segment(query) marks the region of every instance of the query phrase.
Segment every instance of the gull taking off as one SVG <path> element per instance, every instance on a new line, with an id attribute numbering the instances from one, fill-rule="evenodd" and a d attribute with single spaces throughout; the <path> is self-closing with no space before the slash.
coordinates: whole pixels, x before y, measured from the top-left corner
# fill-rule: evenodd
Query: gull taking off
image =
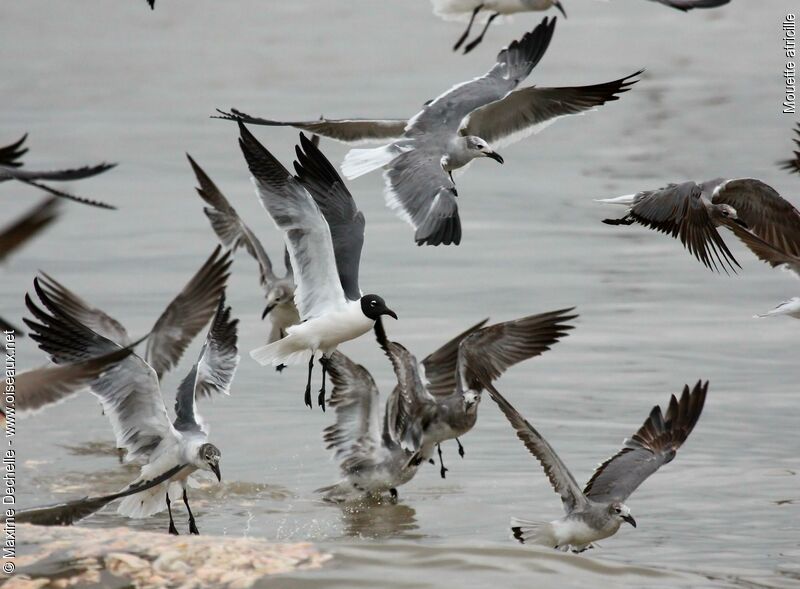
<path id="1" fill-rule="evenodd" d="M 235 109 L 230 113 L 221 112 L 222 118 L 263 125 L 293 126 L 344 142 L 396 139 L 389 144 L 373 149 L 351 149 L 341 166 L 344 175 L 351 179 L 384 167 L 385 193 L 386 204 L 414 228 L 417 245 L 459 244 L 462 232 L 457 203 L 457 191 L 451 172 L 468 165 L 475 158 L 488 157 L 502 164 L 504 160 L 495 150 L 500 146 L 515 142 L 563 116 L 581 113 L 613 100 L 631 87 L 640 72 L 608 83 L 579 87 L 546 88 L 533 86 L 515 90 L 542 58 L 551 40 L 557 20 L 543 20 L 539 26 L 501 51 L 494 66 L 483 76 L 457 85 L 428 103 L 411 120 L 329 120 L 298 122 L 281 122 L 251 117 Z"/>
<path id="2" fill-rule="evenodd" d="M 201 198 L 210 206 L 204 208 L 204 212 L 210 221 L 212 228 L 222 244 L 228 249 L 234 252 L 241 246 L 255 259 L 259 266 L 260 283 L 266 294 L 266 306 L 262 315 L 262 319 L 269 315 L 271 327 L 267 343 L 272 343 L 285 337 L 287 328 L 298 323 L 300 319 L 293 299 L 295 288 L 292 268 L 287 249 L 285 250 L 284 261 L 287 273 L 281 278 L 276 275 L 271 261 L 260 241 L 244 222 L 224 195 L 199 165 L 187 154 L 189 160 L 199 185 L 196 189 Z"/>
<path id="3" fill-rule="evenodd" d="M 295 274 L 296 287 L 294 298 L 302 322 L 286 329 L 286 336 L 280 340 L 252 351 L 251 356 L 262 365 L 286 365 L 302 362 L 308 355 L 308 375 L 304 402 L 311 408 L 311 381 L 314 357 L 318 351 L 322 353 L 322 383 L 317 402 L 324 410 L 326 361 L 339 344 L 367 333 L 384 314 L 398 318 L 386 305 L 382 297 L 374 294 L 362 295 L 359 285 L 359 265 L 364 236 L 365 219 L 335 169 L 316 146 L 301 133 L 294 176 L 240 123 L 240 145 L 253 177 L 257 195 L 266 210 L 283 234 Z"/>
<path id="4" fill-rule="evenodd" d="M 441 442 L 456 438 L 460 455 L 464 456 L 463 447 L 458 439 L 474 427 L 485 381 L 490 383 L 499 378 L 506 370 L 520 362 L 541 355 L 573 328 L 566 322 L 576 318 L 576 314 L 568 314 L 574 309 L 562 309 L 483 327 L 487 320 L 482 321 L 456 337 L 428 356 L 420 363 L 402 347 L 403 356 L 396 359 L 397 354 L 389 353 L 398 379 L 398 384 L 390 399 L 389 405 L 400 403 L 403 409 L 399 422 L 396 426 L 404 449 L 419 449 L 423 459 L 430 459 L 434 447 L 438 448 L 441 478 L 445 478 L 446 469 L 442 462 Z"/>
<path id="5" fill-rule="evenodd" d="M 230 307 L 226 307 L 223 294 L 198 360 L 177 390 L 175 408 L 176 419 L 171 424 L 161 393 L 156 371 L 139 356 L 132 354 L 91 382 L 90 390 L 100 401 L 114 431 L 118 446 L 127 450 L 126 461 L 140 460 L 144 462 L 140 476 L 130 485 L 137 490 L 124 498 L 118 509 L 119 514 L 134 518 L 144 518 L 160 512 L 166 507 L 169 513 L 169 533 L 177 534 L 171 511 L 170 493 L 180 492 L 189 515 L 189 532 L 195 534 L 199 533 L 186 494 L 187 478 L 198 470 L 210 471 L 221 481 L 220 450 L 207 440 L 208 431 L 198 412 L 196 402 L 198 396 L 209 396 L 213 393 L 228 395 L 239 360 L 237 352 L 237 320 L 230 319 Z M 41 309 L 26 295 L 26 303 L 35 320 L 25 320 L 32 331 L 31 336 L 56 364 L 78 362 L 112 353 L 120 349 L 119 345 L 88 328 L 71 316 L 70 312 L 47 294 L 35 278 L 34 286 L 40 300 L 47 310 Z M 109 497 L 123 497 L 129 489 Z"/>
<path id="6" fill-rule="evenodd" d="M 571 549 L 576 552 L 591 548 L 593 543 L 615 534 L 624 522 L 636 527 L 636 522 L 624 501 L 652 474 L 672 460 L 693 429 L 703 409 L 708 385 L 698 382 L 691 392 L 686 385 L 679 401 L 673 394 L 665 416 L 658 405 L 652 409 L 648 418 L 631 439 L 626 439 L 621 450 L 599 466 L 582 491 L 572 474 L 550 445 L 491 384 L 487 385 L 490 396 L 496 402 L 527 449 L 540 463 L 556 493 L 560 495 L 566 516 L 550 522 L 512 520 L 512 529 L 515 538 L 522 543 L 540 544 L 563 550 Z"/>

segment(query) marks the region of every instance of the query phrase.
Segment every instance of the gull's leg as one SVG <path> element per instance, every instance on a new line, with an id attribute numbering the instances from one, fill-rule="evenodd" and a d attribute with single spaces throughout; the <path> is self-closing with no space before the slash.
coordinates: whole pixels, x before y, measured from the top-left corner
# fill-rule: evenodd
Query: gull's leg
<path id="1" fill-rule="evenodd" d="M 482 31 L 479 36 L 472 41 L 466 46 L 464 50 L 464 54 L 467 54 L 479 44 L 481 43 L 488 28 L 492 22 L 500 13 L 493 13 L 489 18 L 486 23 Z"/>
<path id="2" fill-rule="evenodd" d="M 388 491 L 390 492 L 390 497 L 393 502 L 397 502 L 398 498 L 398 492 L 396 488 L 392 488 Z"/>
<path id="3" fill-rule="evenodd" d="M 475 19 L 477 15 L 483 7 L 482 3 L 475 7 L 473 11 L 466 29 L 453 47 L 453 51 L 458 50 L 464 42 L 468 36 L 473 25 Z"/>
<path id="4" fill-rule="evenodd" d="M 314 354 L 313 350 L 308 364 L 308 372 L 307 383 L 305 391 L 305 404 L 310 408 L 312 408 L 311 397 L 311 382 L 313 369 L 313 365 L 315 353 Z"/>
<path id="5" fill-rule="evenodd" d="M 326 381 L 327 369 L 327 364 L 328 360 L 323 353 L 319 361 L 322 367 L 322 382 L 318 397 L 318 406 L 322 407 L 323 413 L 325 410 Z"/>
<path id="6" fill-rule="evenodd" d="M 465 453 L 463 446 L 460 442 L 458 438 L 455 438 L 456 443 L 457 441 L 459 455 L 464 459 Z"/>
<path id="7" fill-rule="evenodd" d="M 179 535 L 179 534 L 175 526 L 171 510 L 171 504 L 170 499 L 168 493 L 166 495 L 166 501 L 169 517 L 169 527 L 168 532 L 172 535 Z"/>
<path id="8" fill-rule="evenodd" d="M 446 474 L 445 473 L 450 469 L 448 469 L 444 466 L 442 456 L 442 452 L 440 444 L 437 444 L 437 447 L 440 464 L 440 472 L 441 478 L 445 479 L 446 478 Z"/>
<path id="9" fill-rule="evenodd" d="M 183 501 L 185 505 L 189 515 L 189 530 L 190 534 L 198 535 L 199 533 L 198 529 L 197 529 L 194 517 L 188 502 L 188 499 L 186 490 L 184 487 L 183 492 Z"/>
<path id="10" fill-rule="evenodd" d="M 279 364 L 279 365 L 275 367 L 276 371 L 279 373 L 281 373 L 286 367 L 286 365 L 284 364 Z"/>

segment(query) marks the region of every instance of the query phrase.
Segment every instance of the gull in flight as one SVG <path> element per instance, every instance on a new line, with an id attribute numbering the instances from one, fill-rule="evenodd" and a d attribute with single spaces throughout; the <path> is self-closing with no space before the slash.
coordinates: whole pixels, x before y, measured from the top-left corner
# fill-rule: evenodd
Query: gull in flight
<path id="1" fill-rule="evenodd" d="M 421 459 L 418 451 L 407 450 L 401 446 L 399 433 L 394 427 L 397 408 L 392 406 L 392 401 L 388 401 L 382 420 L 378 388 L 369 372 L 362 366 L 356 364 L 337 350 L 326 363 L 333 387 L 329 405 L 335 410 L 336 422 L 324 430 L 324 439 L 327 449 L 332 450 L 344 477 L 338 484 L 321 488 L 315 492 L 324 493 L 326 500 L 339 502 L 368 497 L 378 497 L 388 491 L 393 499 L 398 498 L 397 487 L 410 481 L 417 472 Z M 394 363 L 407 363 L 415 361 L 400 345 L 389 344 L 396 347 L 387 352 Z"/>
<path id="2" fill-rule="evenodd" d="M 187 155 L 199 185 L 196 189 L 199 195 L 209 206 L 204 208 L 204 212 L 208 218 L 215 233 L 224 247 L 234 252 L 241 246 L 255 259 L 259 266 L 260 283 L 266 294 L 266 306 L 262 315 L 262 319 L 269 315 L 271 327 L 267 343 L 272 343 L 285 337 L 287 328 L 300 322 L 299 316 L 294 300 L 295 285 L 288 250 L 285 250 L 284 261 L 287 273 L 281 278 L 276 275 L 269 257 L 260 241 L 245 223 L 225 196 L 192 157 Z"/>
<path id="3" fill-rule="evenodd" d="M 219 448 L 208 442 L 208 429 L 198 412 L 196 399 L 213 393 L 228 395 L 239 360 L 237 349 L 237 320 L 231 318 L 222 293 L 220 297 L 216 313 L 197 362 L 179 386 L 176 396 L 174 421 L 170 422 L 155 369 L 139 356 L 131 354 L 90 383 L 90 390 L 100 401 L 114 431 L 118 446 L 127 450 L 126 461 L 140 460 L 144 462 L 140 475 L 128 488 L 108 499 L 124 497 L 118 509 L 119 514 L 134 518 L 145 518 L 167 509 L 169 514 L 169 533 L 178 534 L 173 520 L 170 495 L 180 492 L 188 513 L 190 533 L 197 534 L 198 530 L 188 500 L 186 489 L 188 477 L 198 470 L 210 471 L 221 481 Z M 122 347 L 85 326 L 42 288 L 37 277 L 34 282 L 35 291 L 46 310 L 39 308 L 27 294 L 26 303 L 35 320 L 24 320 L 31 330 L 31 336 L 56 364 L 79 362 L 113 353 Z M 92 507 L 103 507 L 95 502 Z"/>
<path id="4" fill-rule="evenodd" d="M 178 363 L 189 344 L 208 323 L 216 311 L 219 299 L 225 288 L 231 263 L 229 253 L 223 253 L 218 246 L 203 265 L 181 291 L 169 304 L 159 317 L 146 337 L 147 342 L 144 359 L 155 371 L 159 379 Z M 93 306 L 48 275 L 43 272 L 39 284 L 48 297 L 69 313 L 71 317 L 96 333 L 122 346 L 128 346 L 133 342 L 125 327 L 118 321 L 100 309 Z"/>
<path id="5" fill-rule="evenodd" d="M 114 168 L 116 164 L 103 163 L 93 166 L 86 166 L 78 168 L 46 171 L 34 171 L 22 168 L 23 164 L 20 159 L 29 149 L 23 146 L 27 138 L 27 133 L 22 138 L 11 144 L 0 147 L 0 183 L 5 181 L 14 180 L 36 187 L 54 196 L 100 208 L 113 209 L 117 207 L 98 201 L 84 198 L 50 187 L 41 181 L 72 181 L 91 177 L 102 173 Z"/>
<path id="6" fill-rule="evenodd" d="M 287 365 L 301 362 L 308 356 L 308 377 L 305 392 L 305 404 L 311 408 L 311 381 L 314 357 L 318 351 L 322 353 L 322 383 L 317 402 L 324 410 L 326 362 L 339 344 L 367 333 L 383 315 L 397 317 L 380 296 L 374 294 L 362 295 L 359 285 L 359 265 L 364 236 L 365 219 L 335 169 L 316 146 L 301 133 L 294 176 L 240 123 L 240 145 L 251 173 L 258 198 L 283 235 L 295 273 L 296 288 L 294 298 L 302 322 L 286 329 L 286 336 L 278 341 L 251 351 L 251 356 L 262 365 Z"/>
<path id="7" fill-rule="evenodd" d="M 774 267 L 782 267 L 800 277 L 800 211 L 782 197 L 771 187 L 759 180 L 750 178 L 726 180 L 721 178 L 698 184 L 690 181 L 655 190 L 597 201 L 629 207 L 627 214 L 621 218 L 603 220 L 608 225 L 629 225 L 637 223 L 678 238 L 690 252 L 707 267 L 715 270 L 740 267 L 718 232 L 717 227 L 725 227 L 734 233 L 758 258 Z M 788 314 L 795 317 L 800 309 L 800 301 L 793 299 L 783 303 L 768 315 Z"/>
<path id="8" fill-rule="evenodd" d="M 458 193 L 451 172 L 468 165 L 474 158 L 487 157 L 500 163 L 504 161 L 495 149 L 526 137 L 563 116 L 578 114 L 617 99 L 637 81 L 633 79 L 639 72 L 614 81 L 590 86 L 551 88 L 532 86 L 516 90 L 544 55 L 554 32 L 556 21 L 545 18 L 539 26 L 500 52 L 493 67 L 483 76 L 458 84 L 428 103 L 411 119 L 360 120 L 356 119 L 283 122 L 252 117 L 234 108 L 229 114 L 221 110 L 219 118 L 270 126 L 292 126 L 347 143 L 366 141 L 393 141 L 378 148 L 350 150 L 341 166 L 344 175 L 351 179 L 380 168 L 384 168 L 385 198 L 388 206 L 413 227 L 417 245 L 460 244 L 462 231 L 457 202 Z"/>
<path id="9" fill-rule="evenodd" d="M 446 469 L 442 461 L 441 443 L 455 438 L 462 458 L 465 452 L 459 439 L 474 427 L 485 382 L 493 382 L 512 366 L 546 352 L 573 328 L 566 322 L 576 318 L 571 309 L 562 309 L 483 327 L 488 320 L 484 320 L 452 339 L 420 362 L 398 344 L 388 350 L 402 350 L 402 355 L 388 352 L 390 357 L 399 356 L 404 362 L 393 360 L 398 383 L 390 398 L 389 405 L 399 404 L 402 408 L 396 426 L 402 446 L 407 449 L 419 450 L 423 459 L 430 459 L 435 446 L 438 451 L 441 478 L 445 478 Z"/>
<path id="10" fill-rule="evenodd" d="M 625 501 L 647 478 L 672 460 L 693 429 L 703 409 L 709 384 L 698 382 L 691 391 L 686 385 L 679 401 L 673 394 L 665 416 L 659 406 L 655 406 L 642 426 L 630 439 L 626 439 L 621 450 L 599 466 L 582 491 L 572 474 L 550 445 L 491 384 L 487 385 L 488 392 L 504 414 L 529 452 L 539 461 L 555 492 L 560 495 L 566 516 L 550 522 L 512 520 L 512 531 L 515 538 L 522 543 L 540 544 L 563 550 L 571 549 L 577 553 L 592 547 L 593 543 L 616 534 L 623 522 L 636 527 L 636 523 Z"/>

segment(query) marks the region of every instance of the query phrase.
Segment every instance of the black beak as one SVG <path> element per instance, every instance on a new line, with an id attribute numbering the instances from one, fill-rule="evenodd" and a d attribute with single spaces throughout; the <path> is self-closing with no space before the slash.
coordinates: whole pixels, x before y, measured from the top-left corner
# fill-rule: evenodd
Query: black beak
<path id="1" fill-rule="evenodd" d="M 742 227 L 749 230 L 749 226 L 743 221 L 737 218 L 733 221 Z"/>
<path id="2" fill-rule="evenodd" d="M 567 19 L 567 15 L 563 6 L 559 0 L 555 0 L 553 3 L 556 8 L 561 12 L 565 19 L 566 17 Z"/>
<path id="3" fill-rule="evenodd" d="M 218 464 L 211 464 L 210 466 L 211 470 L 214 474 L 219 482 L 221 482 L 221 472 Z"/>
<path id="4" fill-rule="evenodd" d="M 500 163 L 500 164 L 504 164 L 504 159 L 500 155 L 495 152 L 488 152 L 490 153 L 486 153 L 486 157 L 488 157 Z"/>
<path id="5" fill-rule="evenodd" d="M 637 526 L 635 519 L 632 516 L 628 515 L 624 515 L 626 516 L 622 516 L 622 519 L 628 523 L 633 527 L 636 528 Z"/>
<path id="6" fill-rule="evenodd" d="M 275 308 L 276 304 L 274 303 L 272 304 L 267 305 L 263 313 L 262 314 L 262 320 L 265 319 L 268 314 Z"/>
<path id="7" fill-rule="evenodd" d="M 383 312 L 384 313 L 381 314 L 390 316 L 396 320 L 398 319 L 398 318 L 395 312 L 390 309 L 386 308 Z"/>

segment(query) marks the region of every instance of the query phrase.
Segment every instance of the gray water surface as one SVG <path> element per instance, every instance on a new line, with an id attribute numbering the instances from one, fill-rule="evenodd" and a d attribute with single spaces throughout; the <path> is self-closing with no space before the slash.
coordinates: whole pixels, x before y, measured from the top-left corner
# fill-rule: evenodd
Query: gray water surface
<path id="1" fill-rule="evenodd" d="M 303 368 L 278 373 L 255 364 L 246 353 L 263 342 L 267 332 L 255 264 L 243 253 L 238 254 L 228 295 L 240 323 L 242 362 L 230 397 L 202 405 L 215 443 L 222 449 L 224 484 L 191 491 L 201 532 L 318 543 L 338 557 L 327 568 L 282 579 L 286 588 L 459 586 L 622 587 L 797 587 L 800 583 L 800 501 L 796 319 L 753 320 L 752 315 L 800 293 L 800 282 L 757 261 L 728 234 L 725 238 L 744 268 L 738 276 L 713 275 L 682 250 L 680 244 L 642 228 L 608 227 L 599 220 L 616 212 L 591 201 L 687 179 L 756 176 L 797 204 L 800 181 L 774 166 L 790 153 L 793 116 L 781 114 L 784 60 L 780 24 L 792 3 L 734 0 L 727 8 L 683 14 L 642 0 L 571 0 L 547 54 L 528 83 L 575 86 L 618 78 L 646 66 L 647 71 L 631 92 L 593 113 L 560 121 L 537 136 L 502 150 L 506 165 L 480 160 L 458 179 L 465 238 L 459 248 L 417 248 L 409 228 L 384 207 L 379 173 L 348 183 L 367 220 L 361 282 L 364 290 L 382 293 L 401 319 L 387 326 L 391 336 L 421 357 L 485 315 L 497 321 L 574 305 L 580 314 L 574 332 L 545 355 L 512 369 L 497 386 L 548 438 L 581 481 L 637 429 L 652 407 L 701 377 L 712 381 L 705 413 L 677 459 L 648 481 L 628 502 L 638 522 L 581 557 L 519 546 L 510 539 L 508 518 L 555 519 L 562 509 L 543 474 L 487 397 L 476 429 L 464 438 L 465 460 L 446 444 L 447 480 L 429 466 L 400 491 L 400 503 L 349 512 L 320 502 L 312 490 L 338 480 L 338 470 L 321 444 L 321 431 L 333 417 L 302 406 Z M 255 199 L 232 124 L 207 118 L 216 107 L 234 107 L 272 118 L 407 116 L 451 85 L 486 72 L 499 48 L 535 25 L 543 15 L 523 15 L 490 30 L 485 43 L 466 58 L 449 51 L 462 27 L 435 19 L 426 0 L 277 1 L 160 0 L 154 13 L 141 1 L 4 2 L 0 19 L 0 86 L 3 92 L 0 144 L 29 131 L 30 167 L 119 161 L 118 169 L 70 188 L 119 205 L 117 213 L 65 205 L 63 219 L 1 267 L 1 315 L 19 324 L 35 272 L 43 269 L 122 321 L 134 335 L 144 333 L 215 246 L 184 153 L 190 152 L 224 191 L 277 259 L 281 239 Z M 118 488 L 137 475 L 108 452 L 112 433 L 96 402 L 87 395 L 19 422 L 20 502 L 25 507 Z M 384 396 L 393 384 L 391 369 L 370 336 L 342 348 L 372 372 Z M 0 188 L 4 219 L 11 219 L 40 198 L 34 190 L 5 182 Z M 109 509 L 80 525 L 166 530 L 166 514 L 142 521 L 125 520 Z M 252 129 L 283 162 L 290 164 L 297 133 L 289 129 Z M 197 354 L 198 341 L 164 383 L 166 403 Z M 19 369 L 41 365 L 46 359 L 28 339 L 19 341 Z M 323 139 L 322 149 L 338 164 L 347 148 Z"/>

